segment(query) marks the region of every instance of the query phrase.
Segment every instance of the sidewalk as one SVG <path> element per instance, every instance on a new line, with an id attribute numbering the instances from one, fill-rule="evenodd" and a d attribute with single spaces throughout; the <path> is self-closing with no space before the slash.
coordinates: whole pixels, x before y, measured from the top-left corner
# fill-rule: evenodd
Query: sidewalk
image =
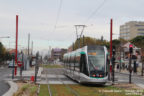
<path id="1" fill-rule="evenodd" d="M 121 70 L 121 72 L 118 71 L 120 70 L 115 70 L 115 72 L 123 74 L 130 74 L 128 70 Z M 132 72 L 132 74 L 130 75 L 135 76 L 144 77 L 144 76 L 141 76 L 141 72 L 137 72 L 137 73 Z"/>
<path id="2" fill-rule="evenodd" d="M 8 77 L 6 80 L 10 87 L 10 89 L 2 96 L 12 96 L 12 94 L 16 92 L 18 89 L 18 88 L 17 84 L 12 81 L 19 80 L 20 80 L 20 73 L 19 75 L 20 71 L 18 70 L 17 69 L 17 74 L 14 78 L 13 80 L 12 78 L 12 74 L 10 74 L 6 77 Z M 28 80 L 30 80 L 31 76 L 35 76 L 35 68 L 33 67 L 27 70 L 24 70 L 22 73 L 22 75 L 23 79 Z M 40 67 L 39 68 L 37 76 L 38 77 L 37 81 L 41 80 L 41 73 L 43 69 L 44 68 Z"/>
<path id="3" fill-rule="evenodd" d="M 30 80 L 31 76 L 35 76 L 35 67 L 31 67 L 33 68 L 29 68 L 28 70 L 23 70 L 22 73 L 22 78 L 28 80 Z M 20 78 L 20 70 L 18 68 L 17 73 L 16 77 L 15 75 L 13 80 L 12 79 L 12 74 L 10 74 L 6 77 L 8 77 L 7 80 L 12 80 L 13 81 L 14 80 L 19 80 Z M 37 78 L 40 79 L 41 77 L 41 73 L 43 69 L 42 67 L 39 67 L 38 74 L 37 73 Z"/>
<path id="4" fill-rule="evenodd" d="M 144 77 L 143 75 L 142 77 L 140 72 L 135 73 L 131 72 L 133 73 L 130 75 L 137 77 L 135 78 L 139 78 L 144 79 Z M 140 82 L 137 81 L 133 82 L 133 83 L 140 87 L 144 89 L 144 83 L 143 83 L 139 81 Z M 129 75 L 129 71 L 127 70 L 121 70 L 121 72 L 119 72 L 119 70 L 114 71 L 117 73 Z M 116 82 L 129 82 L 129 80 L 119 80 Z M 142 81 L 142 80 L 141 79 L 141 81 Z"/>

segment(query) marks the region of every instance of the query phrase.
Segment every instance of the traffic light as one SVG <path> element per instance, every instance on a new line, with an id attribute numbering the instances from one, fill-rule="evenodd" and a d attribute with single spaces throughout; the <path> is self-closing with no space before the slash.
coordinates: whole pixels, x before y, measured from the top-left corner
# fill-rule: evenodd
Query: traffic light
<path id="1" fill-rule="evenodd" d="M 133 45 L 131 43 L 129 46 L 129 51 L 131 55 L 133 52 Z"/>

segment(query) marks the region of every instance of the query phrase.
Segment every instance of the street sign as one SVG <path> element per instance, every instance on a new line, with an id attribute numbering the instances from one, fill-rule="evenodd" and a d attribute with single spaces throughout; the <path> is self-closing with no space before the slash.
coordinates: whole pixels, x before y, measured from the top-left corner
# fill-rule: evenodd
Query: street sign
<path id="1" fill-rule="evenodd" d="M 17 62 L 17 63 L 20 68 L 22 66 L 22 62 L 20 61 Z"/>

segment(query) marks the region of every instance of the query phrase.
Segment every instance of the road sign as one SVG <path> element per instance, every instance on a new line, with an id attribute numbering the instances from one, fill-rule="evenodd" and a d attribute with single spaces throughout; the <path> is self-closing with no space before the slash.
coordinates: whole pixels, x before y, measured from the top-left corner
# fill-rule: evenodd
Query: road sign
<path id="1" fill-rule="evenodd" d="M 17 62 L 17 63 L 19 67 L 21 67 L 23 63 L 20 61 Z"/>

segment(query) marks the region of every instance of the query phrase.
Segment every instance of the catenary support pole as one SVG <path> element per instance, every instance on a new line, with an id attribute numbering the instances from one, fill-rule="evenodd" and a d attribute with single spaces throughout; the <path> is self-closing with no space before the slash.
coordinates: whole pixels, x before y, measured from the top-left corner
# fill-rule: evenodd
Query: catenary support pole
<path id="1" fill-rule="evenodd" d="M 17 56 L 18 44 L 18 15 L 16 15 L 16 42 L 15 49 L 16 47 L 15 52 L 15 66 L 16 64 L 15 71 L 15 76 L 17 73 Z"/>
<path id="2" fill-rule="evenodd" d="M 109 60 L 110 58 L 108 66 L 109 69 L 107 70 L 109 70 L 108 75 L 108 80 L 111 80 L 111 74 L 112 70 L 111 69 L 111 65 L 110 65 L 112 62 L 112 18 L 110 21 L 110 47 L 109 54 L 110 52 L 110 56 Z"/>

